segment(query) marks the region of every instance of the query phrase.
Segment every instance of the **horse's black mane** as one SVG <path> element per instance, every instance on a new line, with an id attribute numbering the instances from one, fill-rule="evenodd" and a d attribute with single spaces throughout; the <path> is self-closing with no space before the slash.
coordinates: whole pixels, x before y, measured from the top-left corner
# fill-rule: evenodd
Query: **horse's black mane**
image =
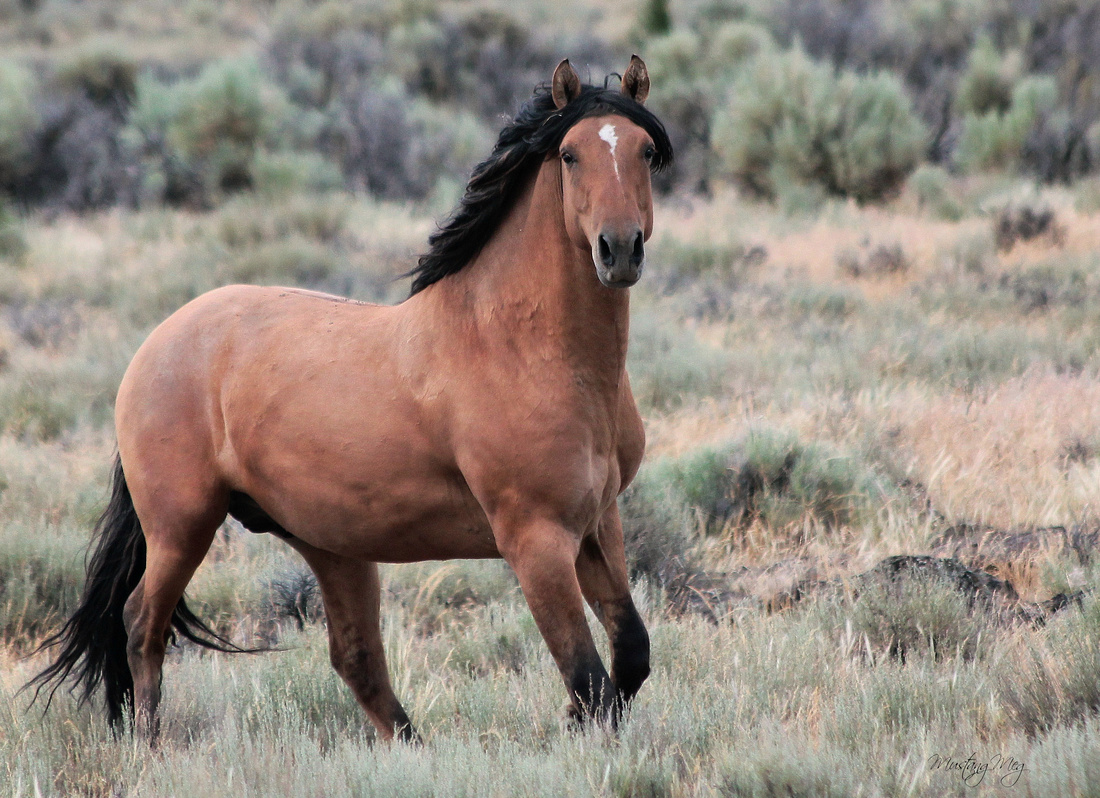
<path id="1" fill-rule="evenodd" d="M 652 112 L 617 89 L 609 89 L 585 85 L 578 96 L 560 110 L 556 109 L 548 85 L 537 88 L 533 97 L 524 104 L 512 122 L 503 129 L 490 156 L 475 168 L 458 207 L 429 239 L 429 249 L 407 275 L 414 277 L 410 294 L 415 294 L 435 282 L 462 269 L 477 255 L 503 218 L 503 209 L 512 201 L 532 166 L 557 149 L 566 132 L 584 117 L 605 113 L 621 115 L 643 128 L 653 140 L 656 152 L 651 164 L 655 172 L 670 164 L 673 156 L 672 147 L 663 125 Z"/>

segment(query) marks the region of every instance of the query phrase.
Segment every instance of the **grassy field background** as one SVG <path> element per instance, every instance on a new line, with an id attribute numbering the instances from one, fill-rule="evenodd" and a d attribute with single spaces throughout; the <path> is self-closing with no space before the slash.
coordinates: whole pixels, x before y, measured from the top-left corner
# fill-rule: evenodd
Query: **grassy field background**
<path id="1" fill-rule="evenodd" d="M 963 32 L 955 70 L 954 148 L 938 152 L 931 90 L 899 66 L 920 48 L 873 51 L 910 99 L 925 142 L 894 184 L 870 198 L 890 169 L 872 163 L 863 182 L 816 182 L 776 153 L 755 179 L 722 137 L 747 121 L 724 87 L 743 87 L 775 57 L 787 75 L 814 77 L 831 39 L 791 36 L 803 17 L 761 3 L 684 5 L 662 28 L 660 5 L 576 2 L 550 7 L 483 3 L 0 3 L 0 555 L 0 793 L 16 796 L 303 795 L 929 796 L 987 794 L 1054 796 L 1100 795 L 1100 539 L 1100 177 L 1087 165 L 1047 180 L 1037 140 L 1072 159 L 1080 150 L 1055 137 L 1062 94 L 1014 140 L 1014 89 L 1064 74 L 1033 54 L 1050 27 L 1006 35 L 999 4 L 908 5 L 889 41 L 905 42 L 952 19 Z M 650 61 L 654 99 L 676 137 L 682 164 L 661 183 L 646 275 L 632 293 L 630 373 L 648 430 L 647 463 L 622 502 L 637 601 L 653 638 L 654 671 L 618 733 L 567 726 L 561 682 L 508 568 L 497 561 L 384 566 L 384 632 L 395 688 L 426 739 L 423 748 L 381 745 L 328 663 L 322 607 L 302 562 L 277 540 L 226 525 L 188 592 L 195 609 L 236 641 L 275 644 L 275 653 L 233 657 L 177 647 L 165 668 L 164 738 L 157 752 L 109 732 L 97 711 L 60 692 L 46 714 L 18 688 L 48 661 L 29 652 L 74 606 L 89 532 L 107 497 L 114 392 L 131 355 L 155 324 L 198 293 L 231 282 L 301 285 L 385 303 L 407 295 L 406 272 L 508 110 L 566 54 L 596 71 L 621 67 L 633 49 Z M 59 150 L 42 143 L 59 107 L 87 125 L 63 128 Z M 974 131 L 998 122 L 1003 148 L 977 155 Z M 376 129 L 405 130 L 412 149 L 363 137 Z M 858 46 L 832 64 L 859 76 Z M 1063 4 L 1065 19 L 1091 19 L 1088 5 Z M 453 65 L 461 91 L 433 83 Z M 889 39 L 863 19 L 864 43 Z M 1066 119 L 1091 119 L 1083 99 Z M 527 36 L 523 62 L 508 36 Z M 373 53 L 359 72 L 348 54 Z M 880 23 L 893 5 L 870 3 Z"/>

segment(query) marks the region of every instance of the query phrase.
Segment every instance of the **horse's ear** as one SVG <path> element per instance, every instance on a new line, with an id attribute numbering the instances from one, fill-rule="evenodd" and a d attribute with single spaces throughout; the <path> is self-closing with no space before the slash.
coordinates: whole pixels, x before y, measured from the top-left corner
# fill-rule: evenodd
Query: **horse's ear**
<path id="1" fill-rule="evenodd" d="M 643 60 L 635 54 L 631 58 L 630 63 L 622 79 L 622 93 L 630 97 L 639 103 L 643 103 L 648 96 L 650 88 L 650 81 L 647 69 Z"/>
<path id="2" fill-rule="evenodd" d="M 563 59 L 556 68 L 553 75 L 551 86 L 551 95 L 557 109 L 562 109 L 571 101 L 581 94 L 581 80 L 567 59 Z"/>

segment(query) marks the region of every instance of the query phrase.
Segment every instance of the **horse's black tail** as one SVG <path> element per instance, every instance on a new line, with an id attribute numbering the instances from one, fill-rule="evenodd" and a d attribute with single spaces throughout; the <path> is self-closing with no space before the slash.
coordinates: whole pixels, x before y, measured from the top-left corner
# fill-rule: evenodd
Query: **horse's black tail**
<path id="1" fill-rule="evenodd" d="M 127 711 L 132 711 L 134 686 L 126 654 L 127 635 L 123 620 L 124 604 L 143 577 L 146 565 L 146 542 L 134 507 L 120 460 L 116 455 L 113 472 L 111 498 L 97 524 L 93 538 L 94 548 L 86 562 L 86 579 L 83 594 L 75 611 L 58 632 L 43 641 L 36 653 L 56 646 L 60 647 L 55 661 L 26 684 L 24 689 L 34 687 L 34 701 L 43 690 L 47 691 L 46 709 L 59 687 L 70 681 L 82 704 L 90 699 L 102 683 L 105 690 L 105 704 L 109 722 L 114 728 L 120 726 Z M 228 652 L 244 651 L 215 632 L 194 615 L 181 597 L 173 613 L 171 626 L 183 637 L 205 647 Z"/>

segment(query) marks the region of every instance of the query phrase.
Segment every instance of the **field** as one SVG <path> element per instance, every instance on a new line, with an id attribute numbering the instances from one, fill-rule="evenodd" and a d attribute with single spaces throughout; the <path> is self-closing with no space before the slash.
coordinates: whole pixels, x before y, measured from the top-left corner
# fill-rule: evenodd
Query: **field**
<path id="1" fill-rule="evenodd" d="M 198 293 L 231 282 L 298 285 L 391 304 L 407 295 L 405 273 L 457 196 L 469 167 L 491 147 L 498 104 L 514 110 L 515 85 L 472 82 L 472 67 L 460 96 L 423 81 L 436 65 L 422 54 L 472 37 L 464 3 L 407 3 L 381 27 L 381 4 L 165 4 L 161 23 L 131 4 L 45 3 L 35 11 L 0 2 L 0 191 L 0 469 L 0 794 L 17 796 L 442 795 L 789 796 L 1100 795 L 1100 246 L 1100 176 L 1086 168 L 1052 181 L 1035 172 L 1035 146 L 979 157 L 962 147 L 978 106 L 958 111 L 960 149 L 938 161 L 924 154 L 895 183 L 820 184 L 780 167 L 751 175 L 724 144 L 720 106 L 707 148 L 696 142 L 678 101 L 717 77 L 682 66 L 676 53 L 714 52 L 699 3 L 662 33 L 620 2 L 600 11 L 578 0 L 564 5 L 591 30 L 530 39 L 542 74 L 498 54 L 524 91 L 549 75 L 561 47 L 614 55 L 652 48 L 653 106 L 669 117 L 682 164 L 661 184 L 646 274 L 632 292 L 630 372 L 649 440 L 644 470 L 621 500 L 636 600 L 653 638 L 653 672 L 617 733 L 567 723 L 562 682 L 506 565 L 490 561 L 383 566 L 383 629 L 394 686 L 425 739 L 423 748 L 381 744 L 328 662 L 323 610 L 305 565 L 279 541 L 227 523 L 187 593 L 198 614 L 239 643 L 273 645 L 271 653 L 228 656 L 179 645 L 165 667 L 164 733 L 157 751 L 109 731 L 96 708 L 59 691 L 48 711 L 19 688 L 49 661 L 33 649 L 76 602 L 89 533 L 107 498 L 114 392 L 132 354 L 154 325 Z M 69 146 L 48 154 L 30 121 L 29 150 L 11 159 L 4 122 L 18 118 L 20 70 L 34 63 L 57 78 L 30 92 L 45 109 L 77 83 L 87 92 L 106 43 L 118 45 L 133 78 L 107 70 L 106 87 L 137 86 L 129 117 L 67 132 Z M 322 115 L 308 123 L 310 75 L 292 70 L 269 84 L 254 60 L 279 54 L 313 64 L 294 41 L 321 41 L 341 24 L 385 39 L 385 97 L 334 93 Z M 180 120 L 219 118 L 207 91 L 224 73 L 264 98 L 253 138 L 216 139 Z M 141 132 L 140 174 L 72 166 L 107 140 L 132 146 Z M 744 3 L 746 17 L 722 29 L 740 46 L 769 29 L 765 4 Z M 346 133 L 385 124 L 420 143 L 390 163 L 396 143 L 371 144 Z M 5 167 L 50 156 L 70 168 L 68 188 Z M 511 21 L 522 32 L 558 24 L 550 10 L 531 4 Z M 1011 60 L 1014 43 L 994 36 L 1009 87 L 1035 77 Z M 973 77 L 989 43 L 973 35 L 958 74 Z M 971 3 L 965 20 L 986 26 L 989 4 Z"/>

